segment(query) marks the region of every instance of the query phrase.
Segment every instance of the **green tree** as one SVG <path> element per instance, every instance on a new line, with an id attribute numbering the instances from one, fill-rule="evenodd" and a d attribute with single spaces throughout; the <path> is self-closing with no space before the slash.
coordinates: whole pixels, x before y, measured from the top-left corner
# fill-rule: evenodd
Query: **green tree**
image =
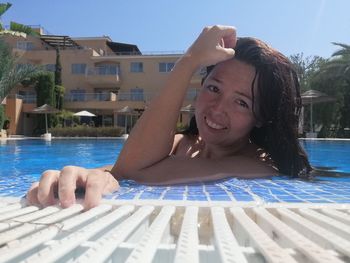
<path id="1" fill-rule="evenodd" d="M 314 79 L 317 74 L 322 66 L 327 60 L 323 58 L 318 56 L 306 56 L 306 58 L 303 53 L 296 54 L 290 56 L 291 63 L 292 62 L 297 73 L 301 88 L 301 92 L 313 89 L 323 91 L 322 83 L 315 82 Z M 327 124 L 331 121 L 333 109 L 329 109 L 329 104 L 320 107 L 317 106 L 313 107 L 313 115 L 314 123 L 323 125 Z M 304 105 L 304 130 L 307 131 L 311 129 L 308 125 L 310 124 L 310 105 Z M 324 106 L 329 110 L 323 112 Z M 320 110 L 322 113 L 320 114 Z"/>
<path id="2" fill-rule="evenodd" d="M 318 56 L 309 56 L 305 57 L 303 53 L 296 53 L 298 54 L 291 55 L 289 58 L 294 66 L 295 70 L 296 70 L 301 87 L 301 91 L 306 91 L 311 89 L 310 84 L 313 77 L 319 70 L 321 66 L 327 61 L 323 58 Z"/>
<path id="3" fill-rule="evenodd" d="M 55 106 L 55 96 L 54 91 L 55 87 L 54 82 L 54 74 L 51 72 L 43 72 L 34 77 L 34 81 L 31 82 L 34 83 L 37 96 L 37 106 L 41 106 L 45 104 L 52 105 L 50 106 Z M 43 114 L 39 115 L 37 115 L 38 120 L 38 124 L 34 132 L 34 133 L 38 134 L 42 134 L 45 130 L 45 119 Z M 48 121 L 50 124 L 50 126 L 52 126 L 52 122 L 55 122 L 55 118 L 51 118 L 50 114 L 48 117 Z"/>
<path id="4" fill-rule="evenodd" d="M 56 55 L 55 74 L 55 95 L 56 105 L 55 105 L 57 109 L 62 110 L 63 106 L 64 96 L 65 89 L 62 85 L 62 68 L 60 60 L 60 53 L 59 48 L 56 48 Z"/>
<path id="5" fill-rule="evenodd" d="M 0 31 L 4 30 L 4 27 L 1 22 L 1 19 L 2 15 L 13 5 L 10 3 L 0 3 Z"/>
<path id="6" fill-rule="evenodd" d="M 56 56 L 55 73 L 55 85 L 63 86 L 62 85 L 62 68 L 60 60 L 60 52 L 58 46 L 56 49 Z"/>
<path id="7" fill-rule="evenodd" d="M 27 64 L 20 64 L 18 59 L 19 58 L 12 54 L 10 49 L 4 41 L 0 37 L 0 100 L 2 101 L 8 94 L 12 88 L 26 79 L 31 77 L 35 75 L 40 72 L 39 68 L 33 65 Z"/>
<path id="8" fill-rule="evenodd" d="M 5 97 L 10 93 L 11 89 L 15 87 L 16 85 L 29 78 L 37 74 L 40 70 L 38 67 L 28 64 L 23 65 L 19 64 L 18 57 L 13 55 L 10 49 L 0 36 L 0 102 L 2 102 Z M 0 104 L 0 127 L 2 127 L 2 124 L 5 119 L 4 114 L 3 106 Z"/>
<path id="9" fill-rule="evenodd" d="M 37 75 L 35 78 L 36 81 L 35 88 L 37 95 L 37 106 L 41 106 L 44 104 L 48 104 L 52 106 L 56 105 L 55 104 L 54 87 L 54 76 L 52 72 L 44 72 L 42 73 Z"/>
<path id="10" fill-rule="evenodd" d="M 324 92 L 337 98 L 337 103 L 335 103 L 335 114 L 333 117 L 333 124 L 335 127 L 334 136 L 341 137 L 350 137 L 350 134 L 346 134 L 346 130 L 343 128 L 350 128 L 350 57 L 350 46 L 346 44 L 338 43 L 332 43 L 335 45 L 341 47 L 341 49 L 332 54 L 331 58 L 327 60 L 324 64 L 320 69 L 315 79 L 317 83 L 325 88 Z"/>

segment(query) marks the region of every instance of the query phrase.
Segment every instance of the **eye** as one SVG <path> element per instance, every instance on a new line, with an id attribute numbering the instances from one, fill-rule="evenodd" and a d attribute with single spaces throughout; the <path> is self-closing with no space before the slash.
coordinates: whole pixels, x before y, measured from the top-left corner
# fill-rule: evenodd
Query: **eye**
<path id="1" fill-rule="evenodd" d="M 220 91 L 218 87 L 213 85 L 208 85 L 206 88 L 210 91 L 216 93 L 218 93 Z"/>
<path id="2" fill-rule="evenodd" d="M 240 106 L 244 108 L 247 108 L 248 110 L 249 106 L 245 101 L 238 99 L 237 102 L 239 105 Z"/>

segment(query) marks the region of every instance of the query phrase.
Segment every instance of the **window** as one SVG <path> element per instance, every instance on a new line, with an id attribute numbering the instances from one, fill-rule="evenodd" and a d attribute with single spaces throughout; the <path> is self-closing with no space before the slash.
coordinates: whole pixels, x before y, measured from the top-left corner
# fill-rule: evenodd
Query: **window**
<path id="1" fill-rule="evenodd" d="M 95 96 L 96 100 L 101 101 L 110 101 L 111 96 L 110 93 L 112 92 L 108 91 L 97 91 L 96 93 L 95 91 Z"/>
<path id="2" fill-rule="evenodd" d="M 143 101 L 144 99 L 144 90 L 140 88 L 133 88 L 135 89 L 131 89 L 130 92 L 131 93 L 130 96 L 130 100 L 133 101 Z"/>
<path id="3" fill-rule="evenodd" d="M 32 104 L 36 103 L 36 97 L 37 99 L 36 92 L 34 91 L 27 91 L 19 90 L 18 93 L 21 97 L 22 95 L 23 103 L 28 104 Z"/>
<path id="4" fill-rule="evenodd" d="M 34 48 L 34 46 L 32 42 L 22 41 L 18 41 L 17 44 L 17 48 L 23 50 L 33 50 Z"/>
<path id="5" fill-rule="evenodd" d="M 143 72 L 143 63 L 141 62 L 131 62 L 130 69 L 130 71 L 135 73 L 138 72 Z"/>
<path id="6" fill-rule="evenodd" d="M 54 64 L 46 64 L 45 67 L 46 71 L 54 72 L 56 67 L 56 65 Z"/>
<path id="7" fill-rule="evenodd" d="M 86 64 L 72 64 L 72 74 L 85 74 L 86 70 Z"/>
<path id="8" fill-rule="evenodd" d="M 70 97 L 69 101 L 85 101 L 85 90 L 75 89 L 77 90 L 71 90 L 70 93 Z"/>
<path id="9" fill-rule="evenodd" d="M 161 62 L 160 64 L 159 62 L 159 72 L 164 72 L 162 73 L 169 72 L 170 72 L 174 66 L 176 64 L 172 62 L 170 63 Z"/>
<path id="10" fill-rule="evenodd" d="M 101 65 L 97 67 L 98 71 L 97 70 L 98 74 L 99 75 L 117 75 L 119 72 L 119 66 L 115 65 Z"/>

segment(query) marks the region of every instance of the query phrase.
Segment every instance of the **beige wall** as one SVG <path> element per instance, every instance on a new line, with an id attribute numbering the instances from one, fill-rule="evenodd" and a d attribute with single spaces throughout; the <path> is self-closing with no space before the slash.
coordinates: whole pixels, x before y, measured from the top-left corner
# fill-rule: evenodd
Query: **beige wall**
<path id="1" fill-rule="evenodd" d="M 5 114 L 8 120 L 9 118 L 10 122 L 10 127 L 8 133 L 10 135 L 22 133 L 21 132 L 23 128 L 22 117 L 22 106 L 23 104 L 22 99 L 12 98 L 14 97 L 8 97 L 6 100 Z"/>

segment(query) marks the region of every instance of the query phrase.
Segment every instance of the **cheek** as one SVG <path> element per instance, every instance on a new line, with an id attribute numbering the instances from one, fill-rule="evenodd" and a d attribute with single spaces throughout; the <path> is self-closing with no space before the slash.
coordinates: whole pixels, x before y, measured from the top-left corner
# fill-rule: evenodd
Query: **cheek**
<path id="1" fill-rule="evenodd" d="M 204 92 L 200 92 L 197 97 L 194 104 L 195 104 L 195 106 L 196 110 L 200 110 L 204 108 L 208 103 L 208 99 L 206 97 L 203 93 Z"/>
<path id="2" fill-rule="evenodd" d="M 250 130 L 254 127 L 256 122 L 255 119 L 252 114 L 244 112 L 240 112 L 236 111 L 235 113 L 231 114 L 230 118 L 231 124 L 232 127 L 236 127 L 236 129 L 245 130 Z"/>

